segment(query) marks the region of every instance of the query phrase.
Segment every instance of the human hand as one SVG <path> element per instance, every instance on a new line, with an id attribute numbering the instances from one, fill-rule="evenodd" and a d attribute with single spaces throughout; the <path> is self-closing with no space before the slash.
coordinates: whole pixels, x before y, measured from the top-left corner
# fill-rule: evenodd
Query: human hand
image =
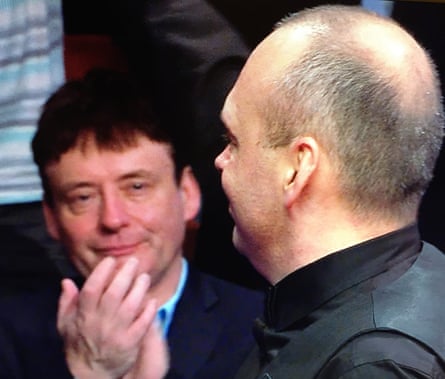
<path id="1" fill-rule="evenodd" d="M 86 281 L 80 292 L 72 280 L 66 278 L 62 282 L 62 292 L 59 302 L 57 327 L 64 341 L 67 363 L 73 375 L 80 379 L 99 379 L 132 378 L 147 378 L 154 379 L 161 378 L 167 370 L 168 362 L 166 345 L 155 323 L 157 305 L 155 299 L 148 299 L 146 295 L 151 281 L 147 274 L 137 274 L 137 260 L 131 257 L 119 270 L 115 259 L 108 257 L 100 262 Z"/>
<path id="2" fill-rule="evenodd" d="M 159 379 L 164 377 L 168 371 L 169 363 L 169 358 L 167 346 L 165 339 L 164 339 L 156 322 L 153 322 L 150 326 L 148 331 L 145 336 L 137 359 L 131 370 L 122 379 Z"/>

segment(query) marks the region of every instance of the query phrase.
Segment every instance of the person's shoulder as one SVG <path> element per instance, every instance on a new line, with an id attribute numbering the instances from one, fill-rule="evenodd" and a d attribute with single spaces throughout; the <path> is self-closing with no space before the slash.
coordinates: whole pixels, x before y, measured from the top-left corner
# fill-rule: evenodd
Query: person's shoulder
<path id="1" fill-rule="evenodd" d="M 445 350 L 444 338 L 439 333 L 445 314 L 443 303 L 445 293 L 441 284 L 445 265 L 445 254 L 428 243 L 424 243 L 421 252 L 411 267 L 395 280 L 375 289 L 369 297 L 361 296 L 350 302 L 346 308 L 349 312 L 351 331 L 342 341 L 348 341 L 337 347 L 334 354 L 322 371 L 320 378 L 376 378 L 445 378 L 444 364 Z"/>
<path id="2" fill-rule="evenodd" d="M 45 320 L 51 315 L 55 315 L 57 311 L 58 301 L 60 293 L 60 285 L 55 283 L 51 284 L 39 285 L 33 288 L 21 289 L 0 295 L 0 323 L 7 323 L 18 324 L 22 323 L 25 324 L 30 320 L 36 321 L 41 318 Z"/>
<path id="3" fill-rule="evenodd" d="M 393 378 L 445 378 L 445 373 L 442 359 L 429 348 L 410 336 L 392 330 L 375 330 L 359 334 L 350 339 L 340 348 L 335 353 L 324 366 L 317 377 L 318 379 L 335 378 L 347 379 L 352 378 L 382 378 L 386 379 Z"/>
<path id="4" fill-rule="evenodd" d="M 59 286 L 53 285 L 48 286 L 37 286 L 33 289 L 24 289 L 16 291 L 0 297 L 0 353 L 3 357 L 2 362 L 8 361 L 10 364 L 17 363 L 17 367 L 23 364 L 26 368 L 33 366 L 30 362 L 41 357 L 58 354 L 55 350 L 61 349 L 60 342 L 56 328 L 57 307 L 58 303 Z M 33 350 L 33 354 L 28 353 Z"/>
<path id="5" fill-rule="evenodd" d="M 199 284 L 199 286 L 207 291 L 213 292 L 218 298 L 218 304 L 227 308 L 228 310 L 241 309 L 249 314 L 261 315 L 264 303 L 264 294 L 262 291 L 245 287 L 235 283 L 230 282 L 199 270 L 191 266 L 190 268 L 189 277 L 190 281 L 194 283 L 193 285 Z"/>
<path id="6" fill-rule="evenodd" d="M 193 267 L 190 271 L 194 274 L 199 276 L 201 281 L 211 284 L 214 287 L 224 292 L 234 294 L 234 295 L 238 294 L 242 296 L 252 296 L 255 298 L 259 299 L 264 297 L 263 291 L 259 289 L 255 289 L 243 286 L 233 282 L 228 281 L 208 273 L 203 272 Z"/>
<path id="7" fill-rule="evenodd" d="M 0 378 L 19 378 L 30 377 L 51 379 L 55 378 L 59 379 L 71 377 L 67 370 L 64 357 L 63 343 L 57 331 L 56 324 L 58 300 L 61 286 L 55 283 L 52 285 L 37 285 L 33 288 L 22 289 L 0 296 Z"/>

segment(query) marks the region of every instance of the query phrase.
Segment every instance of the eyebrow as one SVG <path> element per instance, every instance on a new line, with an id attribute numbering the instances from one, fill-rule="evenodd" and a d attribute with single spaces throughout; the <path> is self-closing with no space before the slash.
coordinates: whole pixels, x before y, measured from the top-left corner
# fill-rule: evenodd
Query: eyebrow
<path id="1" fill-rule="evenodd" d="M 228 111 L 224 112 L 224 107 L 220 114 L 220 118 L 223 124 L 225 130 L 225 134 L 231 137 L 231 138 L 235 138 L 235 137 L 229 125 L 230 125 L 230 120 L 231 118 L 228 114 L 227 116 L 227 112 Z"/>
<path id="2" fill-rule="evenodd" d="M 95 187 L 94 181 L 83 181 L 77 182 L 73 181 L 69 181 L 69 182 L 62 184 L 60 193 L 67 193 L 71 191 L 75 190 L 79 188 L 91 187 Z M 117 181 L 121 181 L 130 179 L 139 178 L 145 178 L 149 179 L 154 177 L 155 175 L 149 171 L 142 169 L 137 170 L 123 174 L 117 178 Z"/>
<path id="3" fill-rule="evenodd" d="M 234 105 L 229 98 L 230 96 L 230 94 L 229 94 L 221 110 L 220 114 L 220 118 L 221 120 L 227 128 L 228 123 L 229 124 L 230 124 L 231 118 L 231 114 L 233 113 L 233 109 L 232 109 Z"/>
<path id="4" fill-rule="evenodd" d="M 118 180 L 123 180 L 142 177 L 147 178 L 154 177 L 155 175 L 151 172 L 144 169 L 141 169 L 126 173 L 123 175 L 118 177 Z"/>
<path id="5" fill-rule="evenodd" d="M 225 115 L 224 109 L 223 107 L 223 111 L 222 109 L 219 115 L 219 117 L 223 124 L 226 130 L 227 128 L 227 123 Z"/>

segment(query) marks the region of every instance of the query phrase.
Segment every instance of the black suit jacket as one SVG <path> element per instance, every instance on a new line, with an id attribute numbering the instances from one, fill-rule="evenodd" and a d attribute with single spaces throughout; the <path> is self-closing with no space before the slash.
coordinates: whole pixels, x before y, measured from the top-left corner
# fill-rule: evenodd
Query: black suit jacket
<path id="1" fill-rule="evenodd" d="M 252 291 L 204 274 L 190 267 L 189 276 L 182 296 L 177 306 L 167 339 L 171 350 L 171 369 L 168 375 L 168 379 L 205 378 L 231 378 L 254 343 L 251 333 L 252 320 L 262 311 L 262 295 Z M 56 331 L 56 316 L 58 299 L 60 292 L 58 287 L 52 286 L 0 299 L 0 379 L 57 379 L 72 378 L 65 364 L 62 342 Z"/>
<path id="2" fill-rule="evenodd" d="M 184 292 L 177 306 L 174 318 L 170 328 L 168 338 L 171 356 L 171 368 L 168 378 L 221 379 L 231 378 L 255 343 L 251 332 L 253 321 L 257 315 L 262 313 L 263 295 L 191 269 Z"/>

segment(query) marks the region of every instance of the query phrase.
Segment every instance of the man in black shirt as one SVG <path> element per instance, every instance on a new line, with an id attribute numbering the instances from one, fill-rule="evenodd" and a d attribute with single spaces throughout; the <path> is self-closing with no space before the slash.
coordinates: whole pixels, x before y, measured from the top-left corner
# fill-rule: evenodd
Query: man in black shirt
<path id="1" fill-rule="evenodd" d="M 430 181 L 442 141 L 444 115 L 439 83 L 432 60 L 413 38 L 394 22 L 356 7 L 325 6 L 304 11 L 287 18 L 253 51 L 225 103 L 222 114 L 229 142 L 215 162 L 222 175 L 222 185 L 229 199 L 231 214 L 235 222 L 233 237 L 235 245 L 270 283 L 264 320 L 258 320 L 255 329 L 257 347 L 239 370 L 236 378 L 445 378 L 445 303 L 442 279 L 445 268 L 445 254 L 420 239 L 416 222 L 419 203 Z"/>

